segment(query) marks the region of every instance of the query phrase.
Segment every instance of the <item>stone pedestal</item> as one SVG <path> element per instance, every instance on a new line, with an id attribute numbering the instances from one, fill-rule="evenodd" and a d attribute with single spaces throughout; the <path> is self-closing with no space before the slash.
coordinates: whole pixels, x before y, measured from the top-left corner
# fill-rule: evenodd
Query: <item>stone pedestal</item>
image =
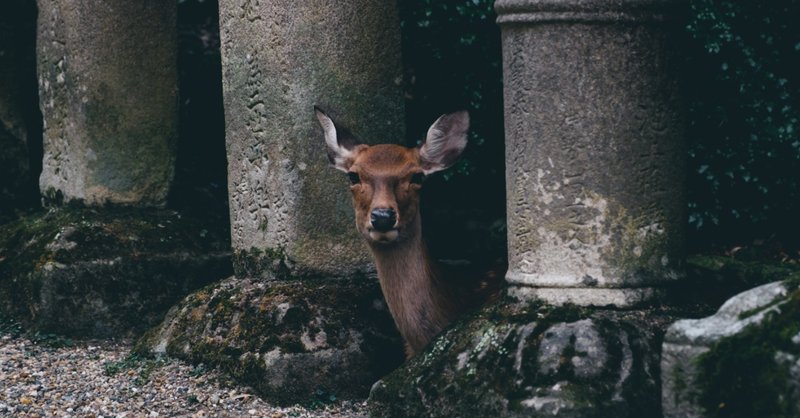
<path id="1" fill-rule="evenodd" d="M 659 389 L 657 377 L 659 337 L 671 318 L 663 312 L 558 307 L 537 303 L 519 304 L 515 301 L 501 298 L 498 302 L 458 322 L 438 336 L 425 350 L 373 385 L 367 404 L 371 417 L 562 417 L 577 418 L 600 417 L 660 417 Z"/>
<path id="2" fill-rule="evenodd" d="M 373 270 L 371 259 L 361 238 L 357 236 L 346 176 L 328 166 L 322 131 L 314 115 L 313 106 L 317 104 L 367 142 L 399 142 L 404 136 L 403 98 L 401 93 L 400 28 L 395 2 L 378 2 L 361 0 L 299 2 L 287 0 L 260 2 L 221 0 L 220 14 L 229 193 L 235 271 L 238 276 L 271 276 L 278 271 L 290 276 L 346 276 Z"/>
<path id="3" fill-rule="evenodd" d="M 661 351 L 661 376 L 663 416 L 667 418 L 696 418 L 712 416 L 800 416 L 800 332 L 800 281 L 790 279 L 762 285 L 739 294 L 726 301 L 714 315 L 699 319 L 686 319 L 675 322 L 666 330 Z M 800 276 L 800 272 L 795 272 L 794 277 Z"/>
<path id="4" fill-rule="evenodd" d="M 498 0 L 495 6 L 502 31 L 506 136 L 509 261 L 507 278 L 516 294 L 537 297 L 555 303 L 630 306 L 647 300 L 658 286 L 682 276 L 685 218 L 683 117 L 673 55 L 670 46 L 670 9 L 680 2 L 643 0 L 610 1 Z"/>
<path id="5" fill-rule="evenodd" d="M 119 0 L 100 1 L 88 0 L 39 0 L 38 38 L 37 44 L 40 104 L 44 119 L 44 164 L 40 182 L 41 191 L 45 198 L 80 200 L 88 204 L 114 203 L 147 206 L 164 205 L 173 175 L 175 154 L 174 145 L 177 133 L 176 3 L 156 0 L 135 1 Z"/>

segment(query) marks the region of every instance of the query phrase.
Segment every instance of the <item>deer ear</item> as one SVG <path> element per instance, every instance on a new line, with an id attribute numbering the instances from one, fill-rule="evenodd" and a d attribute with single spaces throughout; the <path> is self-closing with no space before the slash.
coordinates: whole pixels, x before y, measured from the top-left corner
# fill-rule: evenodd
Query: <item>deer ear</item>
<path id="1" fill-rule="evenodd" d="M 419 150 L 423 171 L 425 175 L 446 169 L 455 163 L 467 145 L 467 134 L 469 127 L 469 115 L 466 110 L 440 116 L 429 128 L 425 141 L 421 146 Z"/>
<path id="2" fill-rule="evenodd" d="M 326 114 L 319 107 L 314 106 L 316 116 L 324 131 L 325 141 L 329 160 L 334 167 L 342 171 L 347 172 L 352 164 L 354 155 L 354 151 L 359 142 L 351 132 L 345 128 L 339 126 Z"/>

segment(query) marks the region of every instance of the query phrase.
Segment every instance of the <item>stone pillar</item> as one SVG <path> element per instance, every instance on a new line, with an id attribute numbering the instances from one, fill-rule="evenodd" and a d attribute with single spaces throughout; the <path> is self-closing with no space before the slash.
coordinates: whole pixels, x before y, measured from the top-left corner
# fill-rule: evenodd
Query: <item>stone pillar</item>
<path id="1" fill-rule="evenodd" d="M 507 277 L 513 292 L 560 304 L 632 306 L 649 299 L 658 287 L 682 276 L 686 200 L 684 190 L 684 123 L 670 35 L 670 15 L 679 1 L 663 0 L 498 0 L 495 6 L 502 31 L 506 137 L 509 267 Z"/>
<path id="2" fill-rule="evenodd" d="M 39 13 L 37 46 L 40 102 L 44 120 L 44 163 L 39 185 L 45 198 L 60 196 L 67 200 L 80 200 L 88 204 L 114 203 L 147 206 L 164 205 L 173 175 L 177 129 L 177 55 L 176 2 L 156 0 L 38 0 Z"/>
<path id="3" fill-rule="evenodd" d="M 272 276 L 276 272 L 292 277 L 325 275 L 341 277 L 374 270 L 365 245 L 356 233 L 348 183 L 344 175 L 329 166 L 322 133 L 314 114 L 313 105 L 319 105 L 366 142 L 399 142 L 404 136 L 404 108 L 401 90 L 400 27 L 395 3 L 360 0 L 268 1 L 220 0 L 220 16 L 230 211 L 236 274 L 240 276 Z"/>

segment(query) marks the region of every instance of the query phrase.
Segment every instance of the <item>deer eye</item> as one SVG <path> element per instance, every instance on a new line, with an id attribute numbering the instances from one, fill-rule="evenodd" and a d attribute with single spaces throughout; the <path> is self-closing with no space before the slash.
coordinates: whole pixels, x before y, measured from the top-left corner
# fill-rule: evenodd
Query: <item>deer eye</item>
<path id="1" fill-rule="evenodd" d="M 360 179 L 359 175 L 355 172 L 350 171 L 352 172 L 347 172 L 347 175 L 351 184 L 354 185 L 359 184 L 361 180 Z"/>
<path id="2" fill-rule="evenodd" d="M 411 177 L 410 182 L 414 184 L 421 185 L 425 179 L 425 175 L 423 173 L 419 172 L 418 173 L 414 173 Z"/>

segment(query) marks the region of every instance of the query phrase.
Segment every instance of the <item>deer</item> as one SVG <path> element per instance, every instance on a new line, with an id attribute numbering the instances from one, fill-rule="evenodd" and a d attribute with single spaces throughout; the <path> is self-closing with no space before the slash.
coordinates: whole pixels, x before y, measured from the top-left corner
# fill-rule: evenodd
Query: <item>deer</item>
<path id="1" fill-rule="evenodd" d="M 431 340 L 456 319 L 496 295 L 499 286 L 495 277 L 463 278 L 449 277 L 440 264 L 430 256 L 423 238 L 420 211 L 420 192 L 427 177 L 455 165 L 466 146 L 470 115 L 463 111 L 442 115 L 430 127 L 423 143 L 416 147 L 388 144 L 367 145 L 358 140 L 348 129 L 337 124 L 320 107 L 314 106 L 316 116 L 323 130 L 328 159 L 333 167 L 346 173 L 350 186 L 357 230 L 367 243 L 374 260 L 380 286 L 391 315 L 405 343 L 406 358 L 410 359 L 423 350 Z"/>

